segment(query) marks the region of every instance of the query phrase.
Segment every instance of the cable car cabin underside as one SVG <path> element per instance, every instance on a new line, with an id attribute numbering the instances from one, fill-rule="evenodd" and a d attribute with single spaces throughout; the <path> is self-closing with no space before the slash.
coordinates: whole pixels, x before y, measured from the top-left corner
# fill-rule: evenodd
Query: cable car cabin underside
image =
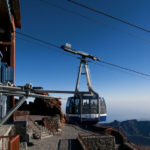
<path id="1" fill-rule="evenodd" d="M 96 124 L 98 122 L 105 121 L 106 119 L 107 114 L 106 113 L 106 107 L 104 98 L 98 98 L 92 95 L 83 95 L 79 96 L 69 97 L 66 106 L 66 113 L 67 119 L 69 123 L 73 123 L 75 122 L 85 124 Z"/>

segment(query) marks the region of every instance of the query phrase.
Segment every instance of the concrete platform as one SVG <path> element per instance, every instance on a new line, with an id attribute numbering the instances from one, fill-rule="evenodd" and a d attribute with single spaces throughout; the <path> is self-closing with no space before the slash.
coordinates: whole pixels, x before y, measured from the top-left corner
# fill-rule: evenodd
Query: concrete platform
<path id="1" fill-rule="evenodd" d="M 76 139 L 77 139 L 78 134 L 80 131 L 84 131 L 82 129 L 78 127 L 77 129 L 75 126 L 71 125 L 65 125 L 62 131 L 62 134 L 60 135 L 55 135 L 49 138 L 40 140 L 33 140 L 32 138 L 30 145 L 32 145 L 28 147 L 28 150 L 68 150 L 70 144 L 74 145 L 78 146 L 75 144 L 73 144 L 75 140 Z M 76 149 L 77 149 L 79 148 L 73 147 Z"/>
<path id="2" fill-rule="evenodd" d="M 12 125 L 3 125 L 1 126 L 0 127 L 0 136 L 8 136 L 8 135 L 12 129 Z"/>
<path id="3" fill-rule="evenodd" d="M 12 129 L 12 125 L 4 125 L 0 126 L 0 150 L 1 150 L 3 146 L 3 149 L 8 149 L 8 142 L 9 138 L 1 138 L 1 136 L 8 136 L 10 132 Z"/>

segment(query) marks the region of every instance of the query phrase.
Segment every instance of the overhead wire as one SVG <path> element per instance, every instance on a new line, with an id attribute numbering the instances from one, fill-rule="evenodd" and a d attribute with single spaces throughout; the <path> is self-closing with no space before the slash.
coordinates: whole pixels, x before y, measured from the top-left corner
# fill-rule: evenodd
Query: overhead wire
<path id="1" fill-rule="evenodd" d="M 129 22 L 122 19 L 118 17 L 113 16 L 104 12 L 90 7 L 86 5 L 80 3 L 72 0 L 68 0 L 68 2 L 70 2 L 81 7 L 85 8 L 89 10 L 97 13 L 105 16 L 120 22 L 128 25 L 141 30 L 146 32 L 150 33 L 150 30 L 146 29 L 142 27 Z"/>
<path id="2" fill-rule="evenodd" d="M 100 62 L 104 64 L 110 65 L 111 66 L 116 67 L 120 69 L 121 69 L 132 72 L 138 74 L 145 76 L 150 77 L 150 75 L 148 74 L 143 73 L 135 70 L 123 67 L 119 65 L 114 64 L 101 60 Z"/>
<path id="3" fill-rule="evenodd" d="M 84 15 L 80 13 L 67 8 L 63 7 L 59 5 L 46 0 L 39 0 L 42 2 L 46 4 L 62 10 L 73 14 L 81 17 L 89 21 L 94 22 L 94 23 L 103 25 L 108 27 L 116 31 L 127 34 L 128 35 L 134 37 L 138 39 L 143 40 L 150 43 L 150 39 L 144 37 L 136 34 L 134 33 L 129 32 L 118 27 L 116 27 L 112 25 L 105 23 L 99 20 L 92 17 L 90 17 L 86 15 Z"/>
<path id="4" fill-rule="evenodd" d="M 150 77 L 150 74 L 148 74 L 134 70 L 129 68 L 123 67 L 119 65 L 111 63 L 101 60 L 98 62 L 100 62 L 107 65 L 120 69 L 135 73 L 143 76 Z M 61 49 L 61 46 L 59 46 L 50 42 L 43 40 L 40 39 L 36 37 L 32 36 L 28 34 L 23 33 L 16 31 L 16 33 L 23 36 L 31 39 L 41 43 L 43 44 L 47 44 L 46 45 L 60 49 Z M 70 53 L 65 53 L 68 54 Z"/>
<path id="5" fill-rule="evenodd" d="M 61 47 L 57 45 L 49 42 L 35 37 L 28 34 L 27 34 L 20 32 L 16 31 L 16 33 L 23 36 L 34 40 L 47 45 L 57 48 L 59 48 Z"/>
<path id="6" fill-rule="evenodd" d="M 102 68 L 102 67 L 107 68 L 110 70 L 111 69 L 118 71 L 122 73 L 127 74 L 131 76 L 136 76 L 142 78 L 146 80 L 150 80 L 149 76 L 145 76 L 138 74 L 137 74 L 134 72 L 130 72 L 126 70 L 117 68 L 113 66 L 106 64 L 99 62 L 101 63 L 97 62 L 93 61 L 93 63 L 91 60 L 90 64 L 91 63 L 98 66 Z"/>
<path id="7" fill-rule="evenodd" d="M 27 42 L 34 43 L 32 44 L 37 45 L 38 43 L 38 45 L 48 49 L 51 50 L 53 50 L 46 46 L 51 46 L 55 48 L 60 49 L 60 47 L 55 44 L 49 43 L 51 42 L 44 41 L 38 38 L 36 38 L 30 35 L 26 34 L 16 31 L 17 34 L 21 35 L 30 39 L 32 40 L 30 40 L 20 37 L 16 36 L 16 40 L 17 39 Z M 58 50 L 54 52 L 60 52 L 58 53 L 65 54 L 66 56 L 66 52 Z M 74 56 L 69 53 L 67 53 L 67 55 L 68 55 L 75 58 Z M 37 42 L 30 41 L 33 40 Z M 44 44 L 46 45 L 43 45 Z"/>

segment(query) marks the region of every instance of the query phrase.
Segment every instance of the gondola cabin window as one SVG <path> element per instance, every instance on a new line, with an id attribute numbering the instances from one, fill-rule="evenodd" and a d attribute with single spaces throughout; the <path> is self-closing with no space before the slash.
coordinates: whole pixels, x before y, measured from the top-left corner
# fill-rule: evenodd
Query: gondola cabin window
<path id="1" fill-rule="evenodd" d="M 90 106 L 89 99 L 83 99 L 83 105 L 82 110 L 83 108 L 82 113 L 85 114 L 89 114 L 90 113 L 89 110 Z"/>
<path id="2" fill-rule="evenodd" d="M 98 113 L 97 100 L 98 99 L 91 99 L 90 102 L 91 110 L 91 114 L 95 114 Z"/>
<path id="3" fill-rule="evenodd" d="M 75 113 L 79 114 L 80 112 L 80 108 L 79 110 L 80 106 L 80 102 L 79 99 L 76 98 L 75 101 Z"/>
<path id="4" fill-rule="evenodd" d="M 103 97 L 101 97 L 100 100 L 100 114 L 106 114 L 107 113 L 106 110 L 106 106 L 105 101 Z"/>

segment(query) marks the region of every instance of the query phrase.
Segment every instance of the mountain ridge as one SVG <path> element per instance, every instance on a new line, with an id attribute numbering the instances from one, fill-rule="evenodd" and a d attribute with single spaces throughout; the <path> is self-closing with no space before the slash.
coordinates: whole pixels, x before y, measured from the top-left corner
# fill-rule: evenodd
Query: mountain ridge
<path id="1" fill-rule="evenodd" d="M 120 122 L 120 121 L 115 120 L 114 122 L 103 124 L 105 126 L 111 126 L 117 128 L 118 128 L 123 131 L 129 140 L 134 143 L 138 145 L 146 146 L 150 146 L 150 121 L 139 121 L 135 119 L 131 120 L 128 120 Z"/>

